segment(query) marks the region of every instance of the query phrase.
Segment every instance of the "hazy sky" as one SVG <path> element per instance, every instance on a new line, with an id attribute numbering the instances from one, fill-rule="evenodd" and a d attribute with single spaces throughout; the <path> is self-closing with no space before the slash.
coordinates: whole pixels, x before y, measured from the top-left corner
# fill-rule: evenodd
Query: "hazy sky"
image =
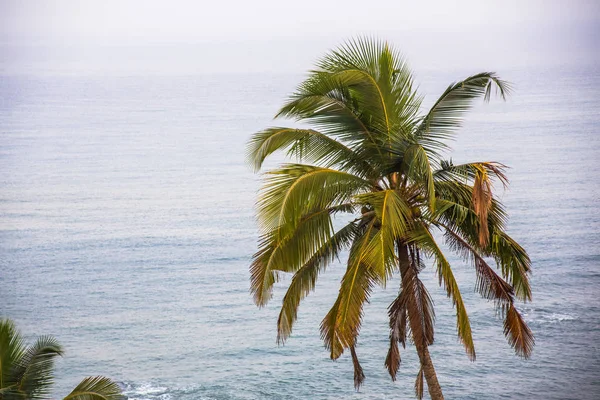
<path id="1" fill-rule="evenodd" d="M 4 69 L 30 60 L 37 61 L 50 56 L 70 62 L 71 68 L 93 60 L 97 50 L 111 48 L 115 56 L 126 62 L 157 60 L 158 68 L 175 68 L 182 56 L 195 66 L 210 70 L 227 70 L 242 67 L 231 63 L 245 64 L 250 70 L 302 70 L 326 49 L 352 36 L 367 34 L 390 40 L 419 64 L 426 65 L 436 60 L 460 67 L 461 62 L 519 64 L 549 62 L 597 62 L 600 49 L 600 0 L 521 0 L 408 1 L 392 0 L 349 0 L 341 1 L 309 0 L 289 2 L 278 0 L 231 1 L 100 0 L 96 1 L 74 0 L 0 0 L 0 42 Z M 139 49 L 155 45 L 163 46 L 159 53 Z M 200 51 L 205 56 L 194 58 L 188 53 Z"/>

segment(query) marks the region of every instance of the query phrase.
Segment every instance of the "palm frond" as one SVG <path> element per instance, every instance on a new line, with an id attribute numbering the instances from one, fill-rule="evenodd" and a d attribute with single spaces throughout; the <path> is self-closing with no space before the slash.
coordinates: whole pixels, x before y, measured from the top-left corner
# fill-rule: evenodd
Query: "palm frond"
<path id="1" fill-rule="evenodd" d="M 357 231 L 357 227 L 355 223 L 351 222 L 337 232 L 299 269 L 295 272 L 290 284 L 283 298 L 282 305 L 277 324 L 278 328 L 277 343 L 284 343 L 291 333 L 293 324 L 297 318 L 297 310 L 300 303 L 314 288 L 319 274 L 328 266 L 328 264 L 334 261 L 339 253 L 344 247 L 349 246 L 355 236 Z"/>
<path id="2" fill-rule="evenodd" d="M 531 301 L 532 297 L 531 288 L 528 277 L 531 271 L 531 261 L 526 251 L 513 239 L 507 234 L 500 230 L 493 230 L 491 238 L 491 253 L 500 267 L 503 277 L 509 281 L 515 292 L 516 297 L 523 301 Z"/>
<path id="3" fill-rule="evenodd" d="M 332 205 L 348 202 L 352 196 L 373 187 L 372 183 L 368 181 L 349 173 L 332 169 L 300 164 L 285 164 L 282 168 L 270 171 L 267 175 L 257 203 L 258 209 L 258 219 L 264 231 L 269 231 L 279 227 L 279 231 L 293 230 L 303 214 L 312 209 L 328 207 Z"/>
<path id="4" fill-rule="evenodd" d="M 401 343 L 404 349 L 406 345 L 407 329 L 407 318 L 406 301 L 403 300 L 402 289 L 400 289 L 400 293 L 388 308 L 390 332 L 390 345 L 387 356 L 386 355 L 385 365 L 393 381 L 395 381 L 396 377 L 401 361 L 399 346 Z"/>
<path id="5" fill-rule="evenodd" d="M 502 80 L 494 72 L 482 72 L 455 83 L 451 84 L 434 104 L 428 113 L 423 119 L 416 131 L 414 136 L 417 141 L 425 146 L 431 146 L 440 148 L 442 141 L 451 137 L 455 130 L 461 126 L 464 113 L 472 107 L 473 102 L 476 98 L 483 97 L 485 101 L 489 100 L 491 94 L 492 86 L 495 86 L 504 100 L 511 90 L 510 84 Z"/>
<path id="6" fill-rule="evenodd" d="M 124 400 L 126 397 L 122 395 L 121 389 L 117 383 L 106 377 L 100 376 L 96 376 L 94 377 L 88 377 L 82 380 L 72 392 L 63 399 L 66 400 Z"/>
<path id="7" fill-rule="evenodd" d="M 411 239 L 414 244 L 419 248 L 428 250 L 433 256 L 435 260 L 437 273 L 439 280 L 439 284 L 445 288 L 448 298 L 452 299 L 453 306 L 456 308 L 457 333 L 460 340 L 463 344 L 470 360 L 475 362 L 476 356 L 469 318 L 462 297 L 460 290 L 454 276 L 451 266 L 429 230 L 425 225 L 421 225 L 418 230 L 413 231 Z"/>
<path id="8" fill-rule="evenodd" d="M 33 345 L 28 347 L 26 351 L 16 364 L 13 371 L 13 376 L 18 386 L 18 390 L 30 399 L 41 399 L 47 397 L 51 392 L 51 387 L 54 380 L 53 371 L 55 358 L 63 354 L 62 348 L 56 339 L 51 336 L 40 336 Z"/>
<path id="9" fill-rule="evenodd" d="M 396 239 L 403 237 L 409 229 L 411 221 L 412 210 L 403 198 L 394 190 L 376 191 L 355 196 L 355 201 L 359 204 L 366 205 L 374 210 L 379 224 L 378 229 L 373 238 L 367 245 L 363 259 L 370 269 L 376 273 L 384 284 L 389 276 L 397 269 L 395 250 Z"/>
<path id="10" fill-rule="evenodd" d="M 304 81 L 286 104 L 281 108 L 276 117 L 294 118 L 297 120 L 310 122 L 326 135 L 340 140 L 364 157 L 372 160 L 375 152 L 381 157 L 380 144 L 370 126 L 369 122 L 357 107 L 357 102 L 349 88 L 354 81 L 348 80 L 349 76 L 340 76 L 327 72 L 321 72 L 315 71 Z"/>
<path id="11" fill-rule="evenodd" d="M 436 189 L 438 209 L 432 219 L 435 223 L 440 222 L 458 234 L 471 246 L 483 255 L 493 257 L 500 268 L 504 279 L 508 280 L 514 289 L 514 293 L 517 298 L 524 301 L 531 300 L 531 289 L 528 276 L 531 272 L 531 260 L 524 249 L 504 231 L 504 227 L 506 219 L 506 212 L 498 200 L 492 199 L 487 218 L 489 238 L 485 247 L 481 246 L 480 235 L 481 231 L 479 218 L 473 210 L 473 188 L 466 184 L 445 180 L 436 182 Z"/>
<path id="12" fill-rule="evenodd" d="M 533 334 L 525 322 L 520 314 L 516 309 L 512 303 L 507 310 L 504 323 L 504 333 L 507 338 L 509 343 L 515 350 L 518 355 L 526 359 L 529 358 L 532 352 L 535 341 Z"/>
<path id="13" fill-rule="evenodd" d="M 19 381 L 19 377 L 15 375 L 15 368 L 26 352 L 26 348 L 24 340 L 12 321 L 8 319 L 0 319 L 0 390 L 14 386 Z"/>
<path id="14" fill-rule="evenodd" d="M 364 231 L 357 236 L 351 248 L 347 268 L 342 280 L 338 296 L 336 302 L 321 324 L 321 335 L 325 340 L 326 346 L 331 352 L 331 356 L 334 360 L 341 354 L 340 348 L 348 348 L 353 345 L 358 334 L 362 320 L 363 305 L 367 301 L 373 286 L 379 279 L 378 275 L 364 263 L 365 253 L 368 244 L 373 238 L 377 230 L 375 226 L 375 219 L 374 219 L 364 227 Z M 339 346 L 331 346 L 332 340 L 339 340 Z"/>
<path id="15" fill-rule="evenodd" d="M 485 170 L 486 174 L 499 180 L 506 189 L 509 182 L 505 171 L 508 167 L 501 163 L 492 161 L 484 162 L 474 162 L 456 165 L 455 165 L 450 161 L 441 161 L 441 168 L 433 172 L 434 178 L 439 181 L 444 181 L 448 182 L 453 181 L 461 182 L 467 184 L 474 182 L 478 173 L 481 169 Z"/>
<path id="16" fill-rule="evenodd" d="M 401 279 L 402 289 L 399 294 L 398 299 L 400 306 L 406 309 L 408 320 L 412 338 L 418 349 L 431 345 L 434 340 L 434 328 L 435 314 L 432 299 L 423 282 L 419 279 L 418 274 L 421 267 L 420 264 L 419 256 L 405 244 L 399 244 L 399 260 L 401 272 Z"/>
<path id="17" fill-rule="evenodd" d="M 408 147 L 404 153 L 402 159 L 404 165 L 403 169 L 406 177 L 423 187 L 426 195 L 427 201 L 429 208 L 432 212 L 435 210 L 435 202 L 436 198 L 435 193 L 435 184 L 433 174 L 432 164 L 427 153 L 423 147 L 417 144 L 413 144 Z"/>
<path id="18" fill-rule="evenodd" d="M 331 217 L 334 213 L 352 211 L 352 204 L 341 204 L 321 209 L 310 210 L 302 216 L 292 231 L 288 229 L 283 232 L 278 227 L 272 231 L 262 235 L 258 250 L 254 255 L 250 268 L 251 278 L 251 292 L 254 293 L 254 298 L 257 305 L 262 306 L 271 298 L 271 287 L 277 279 L 277 271 L 291 272 L 295 271 L 317 253 L 319 249 L 331 240 L 333 233 L 333 227 Z"/>
<path id="19" fill-rule="evenodd" d="M 274 152 L 280 150 L 288 150 L 288 155 L 294 156 L 299 160 L 317 164 L 327 168 L 334 167 L 344 171 L 349 171 L 364 177 L 371 177 L 375 176 L 373 169 L 361 155 L 345 145 L 317 131 L 310 129 L 298 129 L 279 127 L 274 127 L 259 132 L 253 135 L 247 146 L 247 158 L 257 172 L 260 169 L 265 159 Z"/>
<path id="20" fill-rule="evenodd" d="M 364 381 L 365 377 L 363 370 L 359 362 L 358 357 L 356 353 L 355 345 L 351 345 L 353 346 L 350 346 L 351 355 L 353 363 L 354 371 L 354 385 L 357 392 Z"/>
<path id="21" fill-rule="evenodd" d="M 467 184 L 455 181 L 436 181 L 435 184 L 437 209 L 432 215 L 428 216 L 429 220 L 433 222 L 439 221 L 451 227 L 458 232 L 474 247 L 476 247 L 481 251 L 487 255 L 491 250 L 489 243 L 491 239 L 486 240 L 487 246 L 481 246 L 480 233 L 487 231 L 490 236 L 495 230 L 503 230 L 506 224 L 507 216 L 506 212 L 503 206 L 499 201 L 492 197 L 491 202 L 487 210 L 486 230 L 482 229 L 481 217 L 477 215 L 473 201 L 474 187 Z"/>
<path id="22" fill-rule="evenodd" d="M 470 261 L 475 267 L 477 277 L 476 284 L 476 289 L 484 299 L 494 300 L 498 306 L 503 310 L 505 305 L 512 304 L 514 292 L 510 284 L 509 284 L 496 274 L 492 267 L 490 267 L 482 256 L 468 242 L 455 232 L 446 227 L 444 236 L 449 247 L 463 257 L 466 261 Z"/>
<path id="23" fill-rule="evenodd" d="M 424 390 L 424 373 L 422 365 L 419 369 L 415 382 L 415 386 L 414 386 L 416 398 L 420 400 L 423 398 Z"/>
<path id="24" fill-rule="evenodd" d="M 336 329 L 341 299 L 339 295 L 334 304 L 320 324 L 321 339 L 324 341 L 325 348 L 330 352 L 330 358 L 334 360 L 340 357 L 344 350 L 344 346 L 339 336 L 338 330 Z"/>

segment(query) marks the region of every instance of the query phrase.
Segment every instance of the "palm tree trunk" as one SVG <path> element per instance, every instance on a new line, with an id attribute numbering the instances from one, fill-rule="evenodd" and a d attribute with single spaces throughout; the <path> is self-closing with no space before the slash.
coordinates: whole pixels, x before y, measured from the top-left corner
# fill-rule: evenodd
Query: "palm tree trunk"
<path id="1" fill-rule="evenodd" d="M 428 350 L 428 346 L 423 344 L 419 341 L 415 339 L 415 345 L 424 374 L 431 400 L 444 400 L 444 397 Z M 398 243 L 399 261 L 401 276 L 403 279 L 410 264 L 408 249 L 406 245 L 399 241 Z M 411 325 L 411 330 L 414 332 L 420 330 L 414 325 L 420 323 L 417 321 L 408 320 Z"/>

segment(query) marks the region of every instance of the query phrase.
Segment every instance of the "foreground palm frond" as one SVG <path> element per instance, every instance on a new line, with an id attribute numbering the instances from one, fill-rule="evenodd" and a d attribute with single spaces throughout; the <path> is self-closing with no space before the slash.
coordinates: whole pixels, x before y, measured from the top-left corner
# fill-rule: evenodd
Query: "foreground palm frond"
<path id="1" fill-rule="evenodd" d="M 461 125 L 465 114 L 478 98 L 488 102 L 494 90 L 505 99 L 512 87 L 492 72 L 479 73 L 451 84 L 426 114 L 421 114 L 421 97 L 415 90 L 411 72 L 403 58 L 385 42 L 358 38 L 324 56 L 277 115 L 311 124 L 313 129 L 274 127 L 256 133 L 248 143 L 248 161 L 258 171 L 268 156 L 282 150 L 298 161 L 267 172 L 257 205 L 257 214 L 262 235 L 251 265 L 251 290 L 257 305 L 264 306 L 271 297 L 273 285 L 281 273 L 293 274 L 278 320 L 278 342 L 283 343 L 291 335 L 300 302 L 314 289 L 319 275 L 346 249 L 348 256 L 337 299 L 321 323 L 321 336 L 333 360 L 349 349 L 353 361 L 355 387 L 359 387 L 365 378 L 357 350 L 364 305 L 375 285 L 385 286 L 391 275 L 400 274 L 401 282 L 397 297 L 389 307 L 390 345 L 385 364 L 392 378 L 396 378 L 401 359 L 399 345 L 415 344 L 421 365 L 415 385 L 416 396 L 422 398 L 425 381 L 432 399 L 444 398 L 427 348 L 434 343 L 435 313 L 429 292 L 419 277 L 431 260 L 440 283 L 455 308 L 457 333 L 471 361 L 476 358 L 470 320 L 451 265 L 435 238 L 438 230 L 448 247 L 472 266 L 475 273 L 475 288 L 485 299 L 493 300 L 504 319 L 504 333 L 517 354 L 526 358 L 530 356 L 534 343 L 533 335 L 515 305 L 517 300 L 531 301 L 530 279 L 531 262 L 525 250 L 506 233 L 506 210 L 494 195 L 494 183 L 508 185 L 505 165 L 490 160 L 455 165 L 446 158 L 448 143 Z M 336 232 L 334 221 L 349 220 Z"/>
<path id="2" fill-rule="evenodd" d="M 12 321 L 5 319 L 0 319 L 0 400 L 25 400 L 48 399 L 51 393 L 51 387 L 53 383 L 53 375 L 54 359 L 58 356 L 62 356 L 63 352 L 62 348 L 55 338 L 48 336 L 41 336 L 32 346 L 27 346 Z M 86 378 L 64 399 L 75 400 L 120 400 L 125 398 L 121 395 L 121 390 L 117 383 L 108 378 L 99 376 Z"/>

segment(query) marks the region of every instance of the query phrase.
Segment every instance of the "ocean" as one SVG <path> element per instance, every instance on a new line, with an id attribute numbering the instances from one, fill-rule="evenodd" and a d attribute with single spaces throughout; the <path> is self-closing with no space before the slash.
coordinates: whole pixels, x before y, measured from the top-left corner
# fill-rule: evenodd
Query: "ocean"
<path id="1" fill-rule="evenodd" d="M 30 342 L 43 333 L 56 336 L 67 352 L 57 363 L 55 397 L 65 396 L 84 376 L 104 374 L 118 381 L 131 400 L 368 399 L 412 398 L 418 362 L 412 345 L 403 350 L 398 380 L 393 383 L 383 366 L 388 344 L 387 307 L 398 292 L 398 278 L 375 290 L 367 307 L 357 350 L 367 378 L 359 392 L 354 391 L 352 363 L 348 353 L 333 363 L 319 338 L 319 324 L 337 295 L 343 264 L 332 265 L 320 278 L 316 290 L 303 303 L 292 336 L 283 347 L 276 344 L 276 319 L 288 278 L 277 284 L 269 306 L 258 310 L 249 293 L 249 266 L 259 235 L 253 209 L 261 179 L 244 162 L 245 144 L 251 134 L 265 127 L 294 122 L 272 121 L 274 113 L 301 80 L 302 74 L 58 74 L 50 73 L 4 73 L 0 78 L 0 316 L 12 318 Z M 451 145 L 453 162 L 494 160 L 509 165 L 510 189 L 496 187 L 510 214 L 509 233 L 527 249 L 533 261 L 533 302 L 519 305 L 535 335 L 536 345 L 530 360 L 519 359 L 507 343 L 493 305 L 474 292 L 474 269 L 455 256 L 450 258 L 470 316 L 477 354 L 477 362 L 470 362 L 456 336 L 453 308 L 438 284 L 431 262 L 422 274 L 436 305 L 436 338 L 430 352 L 447 399 L 600 399 L 600 67 L 588 66 L 507 69 L 496 71 L 516 88 L 509 100 L 477 105 Z M 480 71 L 465 69 L 448 71 L 440 68 L 414 72 L 429 106 L 449 83 Z M 276 156 L 271 166 L 284 159 Z"/>

